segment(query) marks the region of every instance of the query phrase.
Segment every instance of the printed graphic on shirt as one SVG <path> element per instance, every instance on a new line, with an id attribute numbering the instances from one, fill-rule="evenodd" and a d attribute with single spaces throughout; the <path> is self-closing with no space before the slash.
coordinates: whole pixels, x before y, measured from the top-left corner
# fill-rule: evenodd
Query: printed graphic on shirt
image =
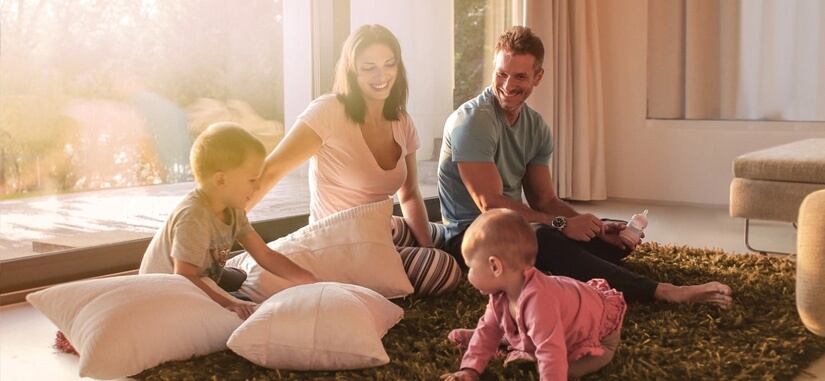
<path id="1" fill-rule="evenodd" d="M 213 260 L 211 266 L 207 268 L 204 275 L 217 282 L 219 281 L 223 271 L 223 269 L 228 259 L 228 256 L 232 246 L 232 242 L 226 237 L 222 237 L 214 240 L 210 243 L 209 252 L 210 256 Z"/>

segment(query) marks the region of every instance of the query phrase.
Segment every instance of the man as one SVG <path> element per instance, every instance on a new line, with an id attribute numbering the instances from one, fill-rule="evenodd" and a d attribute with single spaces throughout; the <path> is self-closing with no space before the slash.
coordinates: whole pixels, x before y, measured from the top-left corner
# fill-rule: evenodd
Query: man
<path id="1" fill-rule="evenodd" d="M 447 227 L 447 250 L 463 265 L 460 247 L 464 232 L 471 222 L 484 211 L 497 208 L 507 208 L 519 212 L 534 225 L 539 245 L 536 268 L 585 281 L 595 278 L 604 278 L 613 287 L 623 292 L 628 300 L 650 301 L 655 299 L 674 302 L 711 302 L 727 309 L 732 302 L 731 289 L 718 281 L 694 286 L 677 286 L 648 279 L 626 270 L 618 264 L 640 241 L 633 242 L 623 239 L 618 233 L 626 227 L 622 222 L 605 222 L 591 214 L 580 214 L 556 195 L 549 166 L 553 145 L 550 129 L 539 113 L 525 104 L 534 87 L 539 85 L 544 74 L 543 64 L 544 50 L 541 40 L 527 27 L 515 26 L 500 36 L 495 49 L 492 83 L 477 97 L 460 106 L 446 121 L 438 169 L 438 192 L 443 220 Z M 522 191 L 527 203 L 522 203 Z"/>

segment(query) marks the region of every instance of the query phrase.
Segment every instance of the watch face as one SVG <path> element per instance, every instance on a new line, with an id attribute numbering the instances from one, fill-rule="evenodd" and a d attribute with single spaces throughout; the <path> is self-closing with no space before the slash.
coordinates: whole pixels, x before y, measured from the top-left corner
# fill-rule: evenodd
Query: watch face
<path id="1" fill-rule="evenodd" d="M 562 230 L 566 225 L 566 219 L 563 217 L 559 216 L 559 217 L 554 218 L 551 223 L 551 226 L 559 230 Z"/>

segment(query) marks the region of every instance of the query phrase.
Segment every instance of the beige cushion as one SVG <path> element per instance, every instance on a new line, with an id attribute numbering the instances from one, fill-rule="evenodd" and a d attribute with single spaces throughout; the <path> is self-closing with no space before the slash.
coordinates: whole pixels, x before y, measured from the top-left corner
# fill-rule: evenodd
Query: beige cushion
<path id="1" fill-rule="evenodd" d="M 731 181 L 730 192 L 730 216 L 735 217 L 764 220 L 791 222 L 796 222 L 800 205 L 806 196 L 814 191 L 825 189 L 825 184 L 818 184 L 756 180 L 741 178 L 736 178 Z"/>
<path id="2" fill-rule="evenodd" d="M 735 158 L 733 162 L 734 177 L 760 180 L 825 184 L 825 139 L 807 139 L 744 154 Z"/>
<path id="3" fill-rule="evenodd" d="M 365 368 L 387 364 L 390 360 L 381 341 L 386 332 L 402 318 L 403 310 L 377 293 L 361 286 L 330 282 L 323 282 L 296 286 L 275 294 L 260 305 L 257 309 L 230 337 L 227 344 L 234 352 L 260 366 L 276 369 L 307 370 L 340 370 Z"/>
<path id="4" fill-rule="evenodd" d="M 798 224 L 797 249 L 797 261 L 796 294 L 797 307 L 801 320 L 810 331 L 820 336 L 825 336 L 825 284 L 825 189 L 813 193 L 805 198 L 800 208 Z"/>
<path id="5" fill-rule="evenodd" d="M 386 200 L 353 208 L 333 214 L 315 222 L 291 234 L 267 244 L 272 248 L 312 272 L 323 281 L 354 284 L 369 288 L 388 298 L 398 298 L 411 294 L 414 290 L 405 270 L 400 256 L 392 240 L 391 223 L 393 200 L 388 197 Z M 259 304 L 276 293 L 295 284 L 262 269 L 247 252 L 228 260 L 227 266 L 242 268 L 249 275 L 240 290 Z"/>

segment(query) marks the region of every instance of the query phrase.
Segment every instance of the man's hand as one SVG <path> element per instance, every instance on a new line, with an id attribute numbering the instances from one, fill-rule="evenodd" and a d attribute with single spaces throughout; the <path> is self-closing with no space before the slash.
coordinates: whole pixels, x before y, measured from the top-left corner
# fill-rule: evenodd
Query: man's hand
<path id="1" fill-rule="evenodd" d="M 258 304 L 252 302 L 237 300 L 237 302 L 234 302 L 225 307 L 226 309 L 236 313 L 242 320 L 246 320 L 257 308 Z"/>
<path id="2" fill-rule="evenodd" d="M 636 241 L 630 240 L 625 236 L 620 234 L 626 227 L 626 223 L 622 222 L 612 221 L 610 222 L 604 223 L 604 229 L 602 234 L 600 234 L 600 238 L 604 241 L 620 248 L 623 250 L 631 250 L 641 243 L 641 238 L 645 237 L 642 232 L 640 239 Z"/>
<path id="3" fill-rule="evenodd" d="M 572 217 L 568 217 L 566 225 L 562 232 L 564 235 L 573 240 L 586 242 L 602 234 L 603 228 L 603 222 L 595 216 L 591 214 L 582 214 Z"/>

